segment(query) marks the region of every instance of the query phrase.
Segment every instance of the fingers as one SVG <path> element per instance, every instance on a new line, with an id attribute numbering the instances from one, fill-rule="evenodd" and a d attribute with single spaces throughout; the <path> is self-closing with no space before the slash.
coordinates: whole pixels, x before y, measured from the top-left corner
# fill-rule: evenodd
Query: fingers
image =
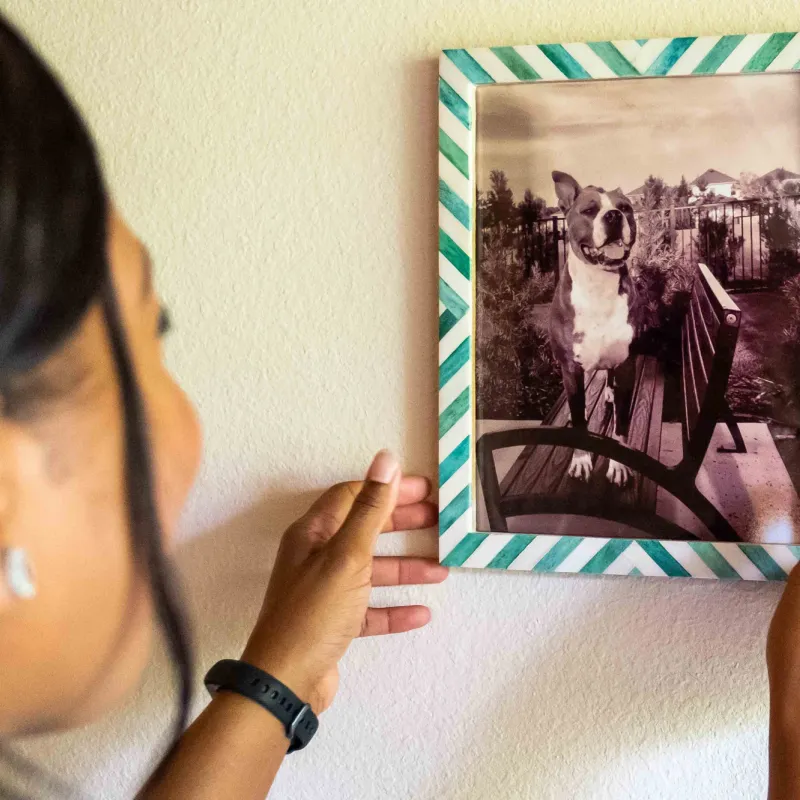
<path id="1" fill-rule="evenodd" d="M 346 519 L 355 499 L 364 485 L 364 481 L 351 481 L 335 485 L 322 494 L 311 506 L 304 516 L 294 527 L 294 532 L 302 534 L 303 538 L 307 538 L 314 544 L 325 542 L 337 532 Z M 384 532 L 420 529 L 435 526 L 437 515 L 436 507 L 430 503 L 423 503 L 430 493 L 431 485 L 428 479 L 418 475 L 401 476 L 395 512 L 383 527 Z"/>
<path id="2" fill-rule="evenodd" d="M 408 557 L 377 557 L 373 559 L 372 586 L 378 586 L 415 585 L 440 583 L 448 577 L 449 570 L 435 561 L 429 559 Z"/>
<path id="3" fill-rule="evenodd" d="M 397 507 L 384 527 L 383 532 L 419 530 L 435 526 L 438 516 L 438 512 L 436 506 L 428 501 L 406 506 Z"/>
<path id="4" fill-rule="evenodd" d="M 431 483 L 427 478 L 417 475 L 403 475 L 401 479 L 397 505 L 404 506 L 420 502 L 426 499 L 431 494 Z"/>
<path id="5" fill-rule="evenodd" d="M 322 494 L 311 506 L 307 513 L 330 512 L 340 516 L 339 525 L 343 522 L 354 499 L 363 486 L 363 481 L 349 481 L 335 485 Z M 431 483 L 427 478 L 416 475 L 401 475 L 397 501 L 398 508 L 419 503 L 429 496 L 431 489 Z M 345 502 L 347 507 L 342 510 Z"/>
<path id="6" fill-rule="evenodd" d="M 426 607 L 417 605 L 385 608 L 368 608 L 365 616 L 360 635 L 362 637 L 402 633 L 423 627 L 430 622 L 431 616 L 430 610 Z"/>
<path id="7" fill-rule="evenodd" d="M 364 555 L 371 554 L 378 535 L 390 519 L 396 503 L 399 490 L 400 466 L 395 457 L 387 451 L 381 451 L 374 459 L 367 473 L 366 479 L 354 500 L 348 515 L 334 539 L 334 547 Z"/>

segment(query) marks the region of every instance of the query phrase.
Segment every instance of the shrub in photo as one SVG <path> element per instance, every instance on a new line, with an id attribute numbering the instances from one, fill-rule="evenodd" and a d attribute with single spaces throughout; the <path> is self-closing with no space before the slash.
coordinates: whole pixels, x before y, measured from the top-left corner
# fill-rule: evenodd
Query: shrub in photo
<path id="1" fill-rule="evenodd" d="M 637 289 L 637 298 L 642 316 L 642 339 L 648 351 L 667 362 L 677 362 L 680 358 L 680 329 L 688 303 L 696 268 L 672 247 L 672 237 L 664 214 L 645 198 L 644 207 L 638 218 L 637 248 L 631 263 L 631 275 Z"/>
<path id="2" fill-rule="evenodd" d="M 790 200 L 776 201 L 764 205 L 760 226 L 762 241 L 767 251 L 770 278 L 776 282 L 782 282 L 800 273 L 800 258 L 797 253 L 800 248 L 800 222 L 796 203 Z"/>
<path id="3" fill-rule="evenodd" d="M 482 419 L 541 419 L 549 410 L 561 391 L 560 376 L 553 358 L 546 329 L 547 303 L 552 296 L 555 275 L 535 271 L 526 279 L 522 265 L 507 262 L 503 249 L 499 244 L 483 247 L 480 254 L 477 293 L 478 313 L 476 359 L 477 405 L 478 417 Z"/>
<path id="4" fill-rule="evenodd" d="M 781 372 L 779 384 L 784 395 L 782 399 L 784 408 L 788 411 L 783 415 L 796 424 L 800 419 L 800 275 L 795 275 L 784 282 L 781 288 L 781 292 L 786 300 L 788 321 L 782 332 L 782 357 L 780 361 Z"/>
<path id="5" fill-rule="evenodd" d="M 697 256 L 699 261 L 706 264 L 719 281 L 725 285 L 733 274 L 736 266 L 738 255 L 743 243 L 743 237 L 734 236 L 726 219 L 717 217 L 718 210 L 709 210 L 706 214 L 701 207 L 701 212 L 696 240 Z"/>

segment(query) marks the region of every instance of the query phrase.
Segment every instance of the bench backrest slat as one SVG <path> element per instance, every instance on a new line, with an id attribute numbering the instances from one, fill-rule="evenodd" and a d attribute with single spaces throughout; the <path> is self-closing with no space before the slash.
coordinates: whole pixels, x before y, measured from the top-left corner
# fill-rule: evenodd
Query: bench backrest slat
<path id="1" fill-rule="evenodd" d="M 713 339 L 716 335 L 716 329 L 712 330 L 707 320 L 703 318 L 698 302 L 691 302 L 687 314 L 687 324 L 691 326 L 691 329 L 703 367 L 703 374 L 707 380 L 713 363 L 714 351 Z"/>
<path id="2" fill-rule="evenodd" d="M 691 308 L 695 310 L 695 322 L 701 330 L 713 355 L 713 343 L 719 328 L 719 316 L 712 304 L 703 286 L 703 280 L 700 278 L 701 272 L 693 285 Z"/>
<path id="3" fill-rule="evenodd" d="M 696 473 L 702 462 L 725 404 L 725 393 L 733 359 L 741 318 L 741 311 L 705 265 L 700 264 L 691 295 L 689 308 L 684 319 L 681 336 L 684 458 L 683 466 Z"/>
<path id="4" fill-rule="evenodd" d="M 684 413 L 685 429 L 690 431 L 695 428 L 706 386 L 704 383 L 698 384 L 694 371 L 691 354 L 691 338 L 688 334 L 688 326 L 684 326 L 681 339 L 682 349 L 682 391 L 684 406 Z"/>

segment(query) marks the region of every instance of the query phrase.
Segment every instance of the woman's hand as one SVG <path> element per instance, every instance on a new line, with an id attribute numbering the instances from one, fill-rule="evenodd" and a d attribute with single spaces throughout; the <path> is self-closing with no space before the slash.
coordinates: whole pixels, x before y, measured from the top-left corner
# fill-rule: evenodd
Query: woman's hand
<path id="1" fill-rule="evenodd" d="M 770 626 L 767 643 L 767 660 L 770 688 L 770 761 L 769 800 L 781 800 L 800 797 L 800 706 L 800 564 L 791 573 L 780 602 Z"/>
<path id="2" fill-rule="evenodd" d="M 373 558 L 374 545 L 380 531 L 409 530 L 432 526 L 436 520 L 436 508 L 426 500 L 431 486 L 421 477 L 402 477 L 396 460 L 383 452 L 374 461 L 365 481 L 338 485 L 329 490 L 284 534 L 259 618 L 242 658 L 276 677 L 320 713 L 331 704 L 338 684 L 337 663 L 355 636 L 408 631 L 425 625 L 431 617 L 427 608 L 416 606 L 377 609 L 368 607 L 371 586 L 441 582 L 448 570 L 431 561 L 415 558 Z M 142 800 L 183 797 L 211 800 L 218 797 L 263 798 L 269 791 L 289 745 L 283 725 L 256 704 L 234 692 L 219 692 L 181 738 L 176 748 L 139 794 Z"/>
<path id="3" fill-rule="evenodd" d="M 377 537 L 381 532 L 427 528 L 436 523 L 436 508 L 427 501 L 431 484 L 425 478 L 401 475 L 399 464 L 387 451 L 377 455 L 364 481 L 339 484 L 327 491 L 283 536 L 258 622 L 244 652 L 242 659 L 277 677 L 319 713 L 330 706 L 338 686 L 338 663 L 354 637 L 405 632 L 424 626 L 430 619 L 430 611 L 424 606 L 369 608 L 369 599 L 372 586 L 439 583 L 447 576 L 447 569 L 428 559 L 372 556 Z"/>

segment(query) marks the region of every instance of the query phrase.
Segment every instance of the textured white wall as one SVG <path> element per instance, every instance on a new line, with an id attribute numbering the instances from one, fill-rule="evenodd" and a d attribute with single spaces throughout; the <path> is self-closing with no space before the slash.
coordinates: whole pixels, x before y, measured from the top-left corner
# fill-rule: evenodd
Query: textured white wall
<path id="1" fill-rule="evenodd" d="M 800 15 L 793 0 L 733 4 L 728 0 L 608 0 L 472 0 L 293 2 L 190 0 L 6 0 L 4 6 L 59 68 L 96 130 L 118 202 L 156 255 L 159 283 L 178 325 L 169 343 L 169 359 L 199 406 L 207 434 L 206 463 L 184 527 L 191 540 L 180 558 L 193 604 L 202 666 L 237 653 L 259 602 L 278 534 L 317 486 L 361 472 L 373 450 L 386 444 L 403 454 L 409 467 L 434 474 L 436 446 L 436 55 L 442 47 L 668 35 L 798 29 Z M 295 800 L 480 800 L 488 798 L 753 800 L 765 792 L 767 696 L 762 654 L 766 627 L 779 586 L 469 573 L 454 574 L 446 586 L 414 594 L 433 604 L 434 622 L 427 631 L 391 641 L 358 642 L 344 662 L 342 691 L 311 749 L 288 760 L 273 796 Z M 114 719 L 84 732 L 31 745 L 27 750 L 95 797 L 128 798 L 169 718 L 170 688 L 162 658 L 156 660 L 138 697 Z M 434 536 L 416 535 L 385 546 L 433 553 Z"/>

